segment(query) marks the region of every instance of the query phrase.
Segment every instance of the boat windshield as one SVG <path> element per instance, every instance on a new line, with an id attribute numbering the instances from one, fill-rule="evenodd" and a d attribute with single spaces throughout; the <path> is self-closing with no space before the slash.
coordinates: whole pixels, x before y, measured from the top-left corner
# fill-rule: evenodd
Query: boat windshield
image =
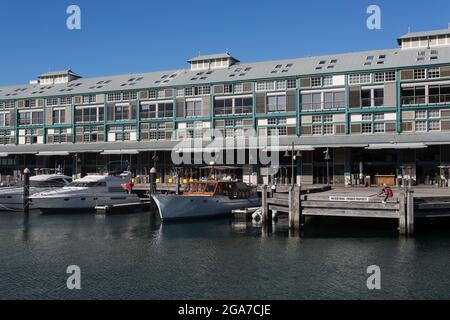
<path id="1" fill-rule="evenodd" d="M 92 182 L 82 181 L 74 181 L 67 186 L 72 187 L 105 187 L 107 186 L 105 181 L 99 181 L 101 182 L 96 181 Z"/>

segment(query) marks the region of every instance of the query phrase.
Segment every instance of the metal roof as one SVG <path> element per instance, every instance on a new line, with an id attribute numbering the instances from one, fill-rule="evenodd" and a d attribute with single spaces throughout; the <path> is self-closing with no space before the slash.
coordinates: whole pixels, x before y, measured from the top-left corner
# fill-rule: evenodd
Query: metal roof
<path id="1" fill-rule="evenodd" d="M 239 61 L 228 53 L 219 53 L 221 54 L 202 55 L 199 56 L 191 59 L 187 61 L 190 63 L 198 61 L 210 60 L 219 59 L 228 59 L 230 58 L 237 62 L 239 62 Z"/>
<path id="2" fill-rule="evenodd" d="M 102 77 L 77 79 L 63 84 L 47 85 L 29 84 L 5 87 L 0 87 L 0 100 L 25 99 L 32 98 L 101 93 L 115 91 L 141 90 L 145 89 L 204 85 L 218 83 L 252 81 L 263 79 L 271 79 L 331 74 L 337 74 L 347 72 L 369 72 L 375 70 L 403 68 L 429 65 L 450 64 L 450 46 L 437 48 L 438 54 L 436 59 L 430 60 L 431 50 L 426 48 L 402 50 L 401 48 L 340 54 L 302 58 L 239 64 L 223 69 L 201 70 L 176 70 Z M 419 55 L 422 59 L 425 50 L 425 60 L 419 60 Z"/>
<path id="3" fill-rule="evenodd" d="M 373 135 L 374 136 L 364 135 L 337 136 L 317 137 L 313 136 L 293 137 L 280 137 L 280 142 L 278 146 L 284 149 L 291 147 L 293 142 L 298 150 L 308 150 L 312 148 L 342 147 L 355 148 L 359 148 L 366 147 L 370 145 L 383 144 L 386 149 L 395 148 L 402 144 L 408 144 L 411 146 L 419 141 L 426 146 L 439 145 L 449 145 L 448 133 L 435 132 L 437 133 L 397 134 Z M 123 153 L 131 152 L 162 151 L 172 151 L 181 146 L 180 141 L 171 141 L 136 142 L 112 142 L 85 144 L 81 143 L 75 144 L 68 144 L 54 145 L 50 144 L 36 145 L 12 145 L 0 146 L 0 150 L 4 155 L 25 154 L 37 154 L 41 152 L 67 153 L 92 153 L 113 152 L 119 150 Z M 211 142 L 202 141 L 205 151 L 218 149 Z M 222 146 L 227 145 L 223 142 Z"/>
<path id="4" fill-rule="evenodd" d="M 81 76 L 71 70 L 63 70 L 59 71 L 53 71 L 42 74 L 38 76 L 38 78 L 49 77 L 53 76 L 68 75 L 72 75 L 81 78 Z"/>
<path id="5" fill-rule="evenodd" d="M 431 31 L 419 32 L 409 32 L 406 34 L 398 38 L 398 40 L 408 39 L 412 38 L 425 37 L 433 36 L 446 35 L 450 34 L 450 28 L 446 29 L 444 29 Z"/>

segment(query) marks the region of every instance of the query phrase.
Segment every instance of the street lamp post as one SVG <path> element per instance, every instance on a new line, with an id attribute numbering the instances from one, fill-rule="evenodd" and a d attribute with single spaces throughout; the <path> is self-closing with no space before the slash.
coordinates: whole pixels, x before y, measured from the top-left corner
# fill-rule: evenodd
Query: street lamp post
<path id="1" fill-rule="evenodd" d="M 329 149 L 328 147 L 324 153 L 325 153 L 325 159 L 327 163 L 327 184 L 328 186 L 331 185 L 330 176 L 330 169 L 329 162 L 331 159 L 329 151 Z"/>

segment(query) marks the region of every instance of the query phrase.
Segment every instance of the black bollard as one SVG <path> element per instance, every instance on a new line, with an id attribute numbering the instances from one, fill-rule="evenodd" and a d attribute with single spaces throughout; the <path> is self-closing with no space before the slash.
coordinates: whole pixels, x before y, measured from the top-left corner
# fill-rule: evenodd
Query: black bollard
<path id="1" fill-rule="evenodd" d="M 30 189 L 30 180 L 31 172 L 28 168 L 24 170 L 24 182 L 23 201 L 23 209 L 25 214 L 27 214 L 29 213 L 29 209 L 30 201 L 29 203 Z"/>

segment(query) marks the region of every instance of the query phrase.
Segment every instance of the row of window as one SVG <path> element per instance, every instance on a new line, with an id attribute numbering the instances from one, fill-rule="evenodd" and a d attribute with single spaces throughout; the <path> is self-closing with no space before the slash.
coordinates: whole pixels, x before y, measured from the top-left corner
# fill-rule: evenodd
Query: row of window
<path id="1" fill-rule="evenodd" d="M 258 92 L 273 91 L 278 91 L 290 89 L 295 89 L 297 86 L 297 82 L 294 78 L 289 80 L 275 81 L 269 81 L 257 82 L 256 85 L 256 91 Z"/>
<path id="2" fill-rule="evenodd" d="M 419 86 L 406 88 L 402 88 L 401 93 L 401 99 L 402 105 L 430 104 L 445 103 L 450 103 L 450 85 L 430 85 L 428 86 Z"/>
<path id="3" fill-rule="evenodd" d="M 396 80 L 396 72 L 394 71 L 388 71 L 388 72 L 366 73 L 349 74 L 349 84 L 352 85 L 369 84 L 374 83 L 395 82 Z"/>

